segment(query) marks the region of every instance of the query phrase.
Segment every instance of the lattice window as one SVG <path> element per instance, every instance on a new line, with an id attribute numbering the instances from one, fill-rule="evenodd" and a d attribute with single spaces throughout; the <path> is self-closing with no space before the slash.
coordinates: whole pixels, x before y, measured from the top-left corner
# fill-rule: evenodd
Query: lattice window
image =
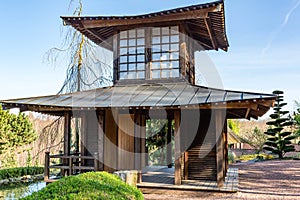
<path id="1" fill-rule="evenodd" d="M 133 30 L 125 31 L 121 31 L 120 34 L 120 43 L 119 56 L 120 54 L 119 61 L 119 73 L 120 79 L 145 79 L 145 30 L 143 29 L 135 29 Z"/>
<path id="2" fill-rule="evenodd" d="M 172 27 L 162 27 L 152 28 L 151 44 L 152 48 L 151 55 L 152 55 L 151 70 L 151 75 L 152 79 L 165 78 L 175 78 L 179 77 L 179 33 L 178 26 L 174 26 Z"/>

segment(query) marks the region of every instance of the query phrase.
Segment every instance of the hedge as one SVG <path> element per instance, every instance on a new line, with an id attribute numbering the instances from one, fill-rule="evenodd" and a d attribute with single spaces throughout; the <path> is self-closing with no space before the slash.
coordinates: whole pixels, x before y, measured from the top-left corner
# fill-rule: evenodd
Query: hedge
<path id="1" fill-rule="evenodd" d="M 144 199 L 142 194 L 140 190 L 123 182 L 120 178 L 115 175 L 104 172 L 90 172 L 74 176 L 65 177 L 59 180 L 48 185 L 44 188 L 37 192 L 30 194 L 32 195 L 22 198 L 26 200 L 45 199 L 60 199 L 64 200 L 69 199 L 75 200 L 78 199 L 99 199 L 122 200 L 140 200 Z"/>
<path id="2" fill-rule="evenodd" d="M 9 168 L 0 170 L 0 180 L 4 179 L 13 178 L 17 178 L 28 175 L 32 175 L 43 174 L 44 172 L 44 168 L 42 167 L 20 167 L 18 168 Z"/>

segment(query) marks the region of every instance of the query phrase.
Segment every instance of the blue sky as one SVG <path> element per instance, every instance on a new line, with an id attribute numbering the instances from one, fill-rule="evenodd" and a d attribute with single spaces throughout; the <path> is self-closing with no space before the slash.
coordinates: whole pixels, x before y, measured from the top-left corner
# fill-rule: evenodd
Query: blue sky
<path id="1" fill-rule="evenodd" d="M 226 28 L 230 46 L 228 52 L 208 52 L 222 79 L 224 88 L 229 89 L 269 93 L 276 89 L 282 89 L 285 93 L 285 98 L 289 105 L 286 109 L 292 110 L 294 100 L 300 100 L 300 0 L 251 0 L 247 1 L 235 0 L 225 0 Z M 72 11 L 68 10 L 69 0 L 32 0 L 24 1 L 11 0 L 1 2 L 0 9 L 0 19 L 1 25 L 0 40 L 1 44 L 0 53 L 1 62 L 0 99 L 4 99 L 56 94 L 64 81 L 66 67 L 62 64 L 56 67 L 47 64 L 43 59 L 47 50 L 55 46 L 60 46 L 63 40 L 61 15 L 70 15 Z M 159 0 L 143 1 L 139 0 L 113 1 L 103 0 L 99 1 L 83 0 L 84 8 L 83 15 L 134 15 L 206 2 L 202 0 L 181 0 L 163 1 Z"/>

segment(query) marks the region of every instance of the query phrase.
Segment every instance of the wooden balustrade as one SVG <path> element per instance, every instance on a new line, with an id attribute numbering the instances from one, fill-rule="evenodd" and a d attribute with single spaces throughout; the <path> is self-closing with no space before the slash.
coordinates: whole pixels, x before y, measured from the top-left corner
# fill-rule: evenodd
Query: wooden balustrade
<path id="1" fill-rule="evenodd" d="M 45 182 L 52 182 L 58 179 L 59 177 L 53 178 L 55 179 L 50 179 L 50 169 L 60 169 L 61 171 L 60 177 L 61 176 L 66 176 L 73 175 L 89 171 L 98 171 L 99 166 L 98 163 L 98 154 L 96 153 L 92 156 L 81 156 L 80 153 L 75 153 L 68 155 L 60 154 L 52 155 L 51 156 L 49 152 L 46 152 L 45 155 L 44 179 Z M 82 163 L 87 163 L 82 161 L 84 161 L 85 160 L 94 160 L 94 162 L 93 166 L 82 165 Z M 50 164 L 51 160 L 57 158 L 60 160 L 60 163 L 53 165 Z"/>

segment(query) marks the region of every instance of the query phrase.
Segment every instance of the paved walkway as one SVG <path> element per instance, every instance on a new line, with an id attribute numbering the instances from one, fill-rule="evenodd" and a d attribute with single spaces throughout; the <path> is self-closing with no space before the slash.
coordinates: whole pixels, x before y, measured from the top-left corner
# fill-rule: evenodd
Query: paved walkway
<path id="1" fill-rule="evenodd" d="M 225 182 L 223 187 L 219 188 L 217 187 L 217 183 L 214 181 L 182 181 L 182 185 L 174 185 L 174 168 L 168 168 L 163 166 L 155 167 L 146 167 L 143 171 L 142 183 L 138 184 L 138 188 L 146 188 L 148 189 L 155 188 L 156 190 L 161 189 L 189 190 L 198 191 L 214 191 L 233 192 L 237 192 L 238 188 L 238 168 L 229 168 Z M 143 192 L 151 192 L 151 190 L 143 190 Z"/>
<path id="2" fill-rule="evenodd" d="M 240 163 L 230 166 L 239 169 L 239 191 L 236 193 L 205 192 L 190 192 L 188 193 L 179 191 L 173 192 L 167 192 L 160 194 L 145 194 L 145 200 L 161 199 L 166 200 L 185 200 L 208 199 L 225 200 L 223 199 L 258 200 L 267 200 L 271 199 L 278 200 L 295 200 L 300 199 L 300 160 L 273 160 L 271 161 L 267 161 L 252 163 Z"/>

